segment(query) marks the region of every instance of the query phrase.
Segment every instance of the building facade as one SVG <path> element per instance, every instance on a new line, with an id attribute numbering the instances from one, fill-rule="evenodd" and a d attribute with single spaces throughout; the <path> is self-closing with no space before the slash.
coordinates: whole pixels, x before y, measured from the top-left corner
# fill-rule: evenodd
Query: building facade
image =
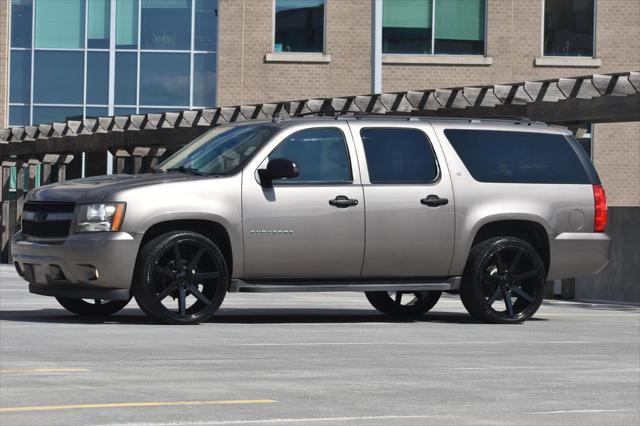
<path id="1" fill-rule="evenodd" d="M 214 106 L 369 93 L 377 89 L 385 92 L 507 82 L 640 69 L 640 52 L 633 40 L 640 39 L 640 11 L 636 0 L 168 0 L 5 0 L 0 10 L 0 70 L 0 123 L 3 127 L 65 120 L 71 117 L 130 114 Z M 613 206 L 640 205 L 640 123 L 589 125 L 594 143 L 589 145 Z M 379 31 L 381 57 L 376 61 L 375 31 Z M 376 3 L 380 17 L 376 24 Z"/>

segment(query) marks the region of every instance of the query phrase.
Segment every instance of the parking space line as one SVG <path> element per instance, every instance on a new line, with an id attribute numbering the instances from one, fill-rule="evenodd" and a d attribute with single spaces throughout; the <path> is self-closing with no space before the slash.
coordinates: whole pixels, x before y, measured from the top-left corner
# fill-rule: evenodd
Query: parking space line
<path id="1" fill-rule="evenodd" d="M 433 414 L 431 415 L 397 415 L 375 416 L 355 416 L 333 417 L 290 418 L 258 419 L 206 421 L 182 421 L 172 422 L 122 423 L 102 425 L 103 426 L 204 426 L 223 425 L 268 424 L 299 423 L 303 423 L 348 422 L 368 420 L 371 421 L 381 421 L 419 419 L 425 419 L 437 417 L 444 417 L 441 415 Z"/>
<path id="2" fill-rule="evenodd" d="M 587 413 L 585 414 L 594 413 L 605 413 L 628 412 L 638 411 L 634 409 L 577 409 L 575 410 L 568 410 L 546 411 L 534 412 L 530 414 L 571 414 L 573 413 L 580 414 Z"/>
<path id="3" fill-rule="evenodd" d="M 0 408 L 0 413 L 30 412 L 39 411 L 54 411 L 61 410 L 84 409 L 115 408 L 129 408 L 152 407 L 183 406 L 206 405 L 232 405 L 255 404 L 269 404 L 279 402 L 271 399 L 257 399 L 253 400 L 204 400 L 182 401 L 146 402 L 131 402 L 109 403 L 81 404 L 58 405 L 38 406 L 29 406 L 7 407 Z"/>
<path id="4" fill-rule="evenodd" d="M 84 368 L 14 368 L 12 369 L 0 369 L 0 374 L 18 374 L 25 373 L 23 374 L 36 373 L 54 373 L 77 372 L 87 372 L 91 370 Z"/>

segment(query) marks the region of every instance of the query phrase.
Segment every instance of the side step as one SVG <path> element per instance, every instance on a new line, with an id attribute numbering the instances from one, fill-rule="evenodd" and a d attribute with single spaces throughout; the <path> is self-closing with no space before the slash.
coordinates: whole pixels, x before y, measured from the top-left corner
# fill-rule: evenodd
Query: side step
<path id="1" fill-rule="evenodd" d="M 442 291 L 459 290 L 461 277 L 451 277 L 447 279 L 427 280 L 381 280 L 333 281 L 329 280 L 317 281 L 308 281 L 302 280 L 290 281 L 286 280 L 278 281 L 247 281 L 233 278 L 230 285 L 229 292 L 235 293 L 240 292 L 252 292 L 256 293 L 273 292 L 338 292 L 391 291 Z"/>

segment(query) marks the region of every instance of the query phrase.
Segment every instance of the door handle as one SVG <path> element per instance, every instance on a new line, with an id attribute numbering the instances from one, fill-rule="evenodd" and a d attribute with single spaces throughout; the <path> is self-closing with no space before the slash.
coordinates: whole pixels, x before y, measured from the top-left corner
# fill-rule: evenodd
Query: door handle
<path id="1" fill-rule="evenodd" d="M 427 196 L 427 197 L 420 200 L 421 204 L 426 205 L 430 207 L 436 207 L 448 204 L 448 199 L 446 198 L 441 198 L 436 195 L 432 194 Z"/>
<path id="2" fill-rule="evenodd" d="M 335 199 L 331 200 L 329 200 L 329 204 L 336 207 L 341 208 L 346 208 L 352 206 L 354 206 L 358 204 L 358 200 L 354 199 L 350 199 L 346 196 L 342 195 L 338 195 Z"/>

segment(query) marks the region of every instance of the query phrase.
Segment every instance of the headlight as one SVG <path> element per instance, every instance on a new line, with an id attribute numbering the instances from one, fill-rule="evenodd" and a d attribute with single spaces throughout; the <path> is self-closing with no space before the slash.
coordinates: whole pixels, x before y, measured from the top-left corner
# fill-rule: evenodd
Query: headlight
<path id="1" fill-rule="evenodd" d="M 119 231 L 123 221 L 125 209 L 125 203 L 109 203 L 105 204 L 92 204 L 80 205 L 77 214 L 75 232 L 102 232 Z"/>

